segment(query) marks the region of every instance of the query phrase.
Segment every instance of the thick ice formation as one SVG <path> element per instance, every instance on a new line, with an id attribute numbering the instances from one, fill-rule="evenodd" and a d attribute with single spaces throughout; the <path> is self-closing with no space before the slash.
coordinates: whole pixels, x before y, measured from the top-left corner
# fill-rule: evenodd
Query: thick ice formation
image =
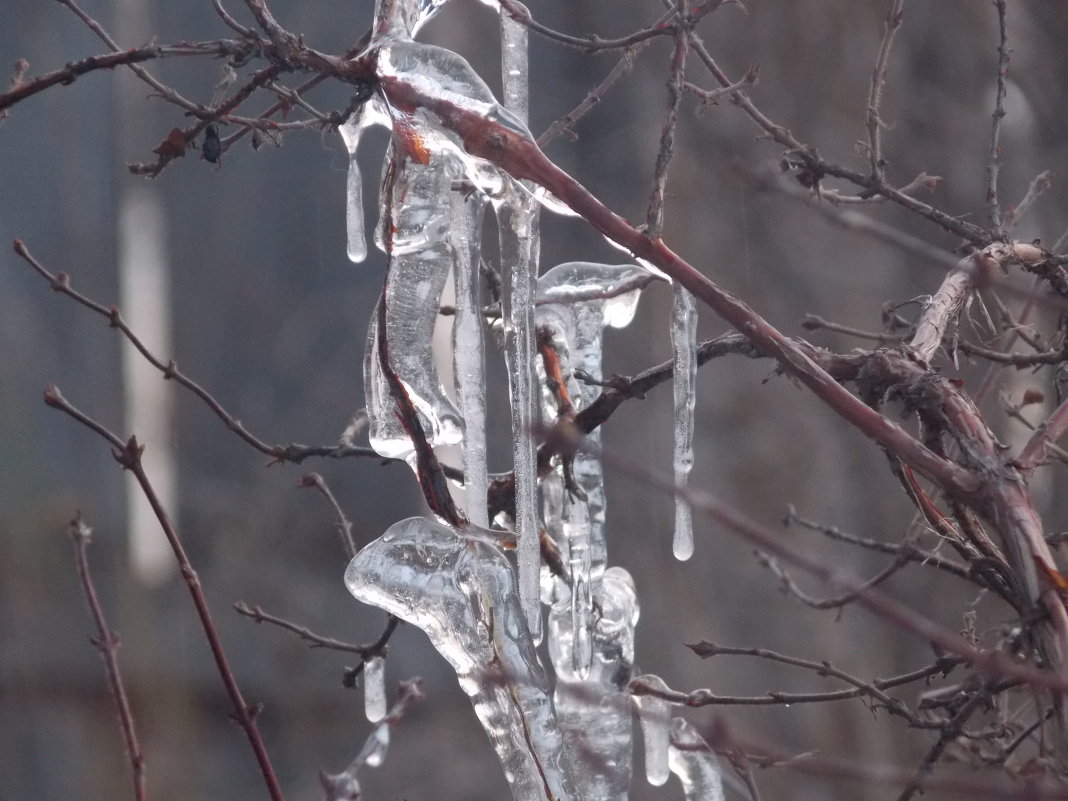
<path id="1" fill-rule="evenodd" d="M 568 674 L 566 665 L 570 664 L 568 633 L 559 624 L 568 622 L 565 616 L 550 615 L 550 651 L 557 668 L 556 708 L 565 739 L 573 756 L 573 776 L 579 797 L 586 801 L 626 801 L 632 770 L 632 719 L 630 699 L 623 689 L 631 677 L 634 654 L 634 631 L 639 615 L 638 603 L 632 579 L 625 569 L 613 566 L 605 572 L 596 597 L 596 621 L 592 634 L 593 662 L 588 678 L 582 681 Z"/>
<path id="2" fill-rule="evenodd" d="M 575 796 L 545 675 L 539 665 L 515 586 L 515 575 L 502 551 L 482 539 L 465 538 L 447 526 L 428 519 L 411 517 L 392 526 L 383 536 L 363 548 L 350 563 L 345 576 L 346 585 L 358 600 L 381 608 L 421 628 L 444 658 L 452 665 L 498 753 L 517 801 L 565 801 Z"/>

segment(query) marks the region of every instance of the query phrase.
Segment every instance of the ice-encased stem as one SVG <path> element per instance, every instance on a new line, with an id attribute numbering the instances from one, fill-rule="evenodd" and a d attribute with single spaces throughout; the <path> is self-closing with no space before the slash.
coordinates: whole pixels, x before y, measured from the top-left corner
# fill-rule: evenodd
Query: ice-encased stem
<path id="1" fill-rule="evenodd" d="M 694 460 L 694 417 L 697 363 L 696 345 L 697 325 L 696 300 L 690 292 L 677 283 L 674 287 L 671 333 L 674 362 L 673 384 L 674 408 L 673 418 L 674 436 L 674 476 L 676 487 L 687 487 Z M 673 553 L 678 560 L 687 560 L 692 556 L 694 548 L 692 510 L 688 501 L 677 495 L 675 499 L 675 523 L 673 543 Z"/>
<path id="2" fill-rule="evenodd" d="M 462 444 L 462 458 L 467 516 L 472 523 L 483 528 L 489 528 L 487 505 L 488 484 L 486 442 L 485 362 L 479 264 L 485 202 L 480 193 L 454 188 L 451 194 L 452 221 L 450 236 L 453 258 L 456 304 L 456 314 L 453 323 L 453 353 L 456 394 L 461 414 L 465 422 L 465 432 Z"/>
<path id="3" fill-rule="evenodd" d="M 362 109 L 358 109 L 352 116 L 338 127 L 338 131 L 345 145 L 349 159 L 347 177 L 346 221 L 347 241 L 347 255 L 351 262 L 359 263 L 365 260 L 367 253 L 362 187 L 362 179 L 357 157 L 357 150 L 361 134 L 364 127 Z"/>
<path id="4" fill-rule="evenodd" d="M 517 550 L 519 593 L 530 630 L 535 642 L 540 642 L 542 630 L 540 603 L 540 549 L 537 504 L 536 448 L 533 427 L 537 419 L 539 392 L 536 383 L 534 332 L 534 305 L 539 255 L 538 208 L 527 193 L 516 187 L 509 200 L 498 208 L 502 265 L 509 275 L 507 351 L 511 377 L 512 423 L 513 427 Z M 525 125 L 528 121 L 528 102 L 527 27 L 502 11 L 500 18 L 502 62 L 503 106 Z"/>
<path id="5" fill-rule="evenodd" d="M 623 689 L 631 678 L 634 655 L 634 631 L 640 613 L 633 581 L 625 569 L 614 566 L 607 569 L 597 587 L 596 601 L 600 614 L 593 629 L 593 661 L 588 680 L 580 681 L 569 678 L 558 669 L 555 699 L 557 712 L 565 739 L 573 754 L 573 774 L 578 796 L 585 801 L 626 801 L 632 770 L 632 717 L 629 697 Z M 569 647 L 564 641 L 570 634 L 560 629 L 563 616 L 550 613 L 550 651 L 556 665 L 565 661 Z"/>
<path id="6" fill-rule="evenodd" d="M 383 719 L 387 713 L 387 705 L 385 683 L 385 660 L 381 657 L 376 656 L 365 660 L 363 672 L 364 676 L 364 689 L 365 715 L 370 722 L 377 722 Z"/>
<path id="7" fill-rule="evenodd" d="M 345 575 L 346 586 L 358 600 L 381 608 L 422 629 L 442 656 L 451 664 L 494 746 L 517 801 L 568 801 L 575 796 L 562 737 L 516 589 L 515 574 L 503 552 L 492 541 L 463 536 L 447 526 L 426 518 L 411 518 L 393 525 L 384 535 L 363 548 L 350 563 Z"/>
<path id="8" fill-rule="evenodd" d="M 646 694 L 635 697 L 643 734 L 646 774 L 648 782 L 655 786 L 663 786 L 670 776 L 669 761 L 670 731 L 671 724 L 670 706 L 667 701 L 654 695 Z M 666 685 L 660 677 L 649 674 L 634 679 L 657 689 L 667 689 Z"/>
<path id="9" fill-rule="evenodd" d="M 671 742 L 669 750 L 669 760 L 670 770 L 678 777 L 683 788 L 686 801 L 724 801 L 724 793 L 722 776 L 716 756 L 694 727 L 682 718 L 673 718 L 671 724 Z"/>
<path id="10" fill-rule="evenodd" d="M 509 368 L 514 461 L 517 550 L 519 593 L 530 630 L 537 643 L 541 638 L 541 617 L 539 597 L 540 552 L 537 507 L 537 478 L 535 434 L 533 428 L 538 419 L 539 388 L 536 379 L 533 311 L 539 246 L 537 204 L 527 195 L 517 191 L 497 211 L 502 265 L 506 268 L 508 280 L 507 305 L 506 354 Z"/>
<path id="11" fill-rule="evenodd" d="M 463 435 L 463 418 L 441 387 L 434 358 L 433 339 L 441 295 L 452 264 L 452 250 L 448 240 L 451 212 L 451 163 L 446 153 L 432 153 L 425 164 L 415 161 L 395 142 L 391 147 L 392 172 L 384 185 L 382 201 L 385 209 L 378 239 L 390 258 L 383 295 L 386 340 L 389 346 L 390 368 L 404 384 L 431 446 L 460 443 Z M 379 322 L 376 316 L 370 324 L 365 371 L 365 391 L 382 401 L 368 404 L 371 446 L 385 457 L 410 459 L 413 446 L 398 416 L 393 399 L 376 388 L 385 386 L 375 330 Z"/>

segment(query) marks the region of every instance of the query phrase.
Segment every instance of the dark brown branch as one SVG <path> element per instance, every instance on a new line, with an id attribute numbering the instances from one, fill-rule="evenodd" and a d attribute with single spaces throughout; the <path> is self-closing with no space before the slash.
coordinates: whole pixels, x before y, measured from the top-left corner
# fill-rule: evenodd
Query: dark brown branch
<path id="1" fill-rule="evenodd" d="M 352 531 L 352 524 L 347 517 L 336 498 L 321 475 L 317 473 L 310 473 L 300 479 L 299 486 L 303 487 L 314 488 L 324 497 L 330 506 L 335 516 L 337 528 L 343 544 L 347 551 L 350 558 L 354 557 L 358 549 L 355 542 Z"/>
<path id="2" fill-rule="evenodd" d="M 146 798 L 145 789 L 145 760 L 137 734 L 133 715 L 118 661 L 119 638 L 108 625 L 94 585 L 88 559 L 88 546 L 92 538 L 92 530 L 87 526 L 79 513 L 69 524 L 68 533 L 74 545 L 77 572 L 98 634 L 90 640 L 103 659 L 107 680 L 117 710 L 131 770 L 135 801 L 142 801 Z"/>
<path id="3" fill-rule="evenodd" d="M 310 643 L 312 648 L 322 648 L 357 654 L 364 660 L 376 657 L 383 657 L 388 653 L 387 644 L 400 620 L 390 615 L 385 632 L 374 643 L 362 644 L 355 644 L 318 634 L 305 627 L 283 618 L 264 612 L 259 605 L 250 607 L 242 601 L 233 605 L 235 611 L 257 623 L 269 623 L 296 634 L 302 639 Z"/>
<path id="4" fill-rule="evenodd" d="M 141 458 L 143 447 L 134 436 L 125 442 L 101 424 L 71 405 L 55 387 L 48 387 L 44 397 L 46 404 L 61 411 L 99 435 L 112 446 L 112 454 L 121 467 L 133 475 L 150 505 L 172 549 L 190 594 L 220 677 L 233 706 L 231 715 L 245 733 L 260 769 L 264 782 L 273 801 L 283 801 L 282 792 L 255 720 L 260 707 L 246 703 L 225 653 L 221 640 L 198 576 L 187 556 L 181 540 L 144 469 Z"/>

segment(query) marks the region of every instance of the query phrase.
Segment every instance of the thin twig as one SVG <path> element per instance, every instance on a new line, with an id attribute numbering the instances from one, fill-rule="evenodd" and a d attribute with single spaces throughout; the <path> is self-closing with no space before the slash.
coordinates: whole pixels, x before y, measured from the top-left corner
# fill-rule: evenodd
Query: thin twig
<path id="1" fill-rule="evenodd" d="M 230 414 L 211 393 L 182 372 L 173 361 L 165 362 L 153 353 L 127 324 L 116 306 L 106 307 L 72 288 L 70 278 L 66 273 L 51 273 L 31 254 L 21 240 L 14 240 L 14 251 L 46 280 L 53 291 L 66 296 L 106 319 L 111 327 L 119 331 L 149 363 L 160 372 L 165 379 L 172 379 L 190 391 L 206 404 L 226 426 L 248 444 L 274 461 L 299 463 L 312 456 L 339 458 L 344 457 L 366 457 L 382 459 L 373 449 L 342 444 L 327 446 L 306 446 L 294 443 L 286 445 L 270 445 L 249 432 L 242 423 Z"/>
<path id="2" fill-rule="evenodd" d="M 997 12 L 999 31 L 998 57 L 995 107 L 992 113 L 991 139 L 986 172 L 986 195 L 985 199 L 990 223 L 995 235 L 1000 235 L 1002 231 L 1002 222 L 998 196 L 998 176 L 1000 165 L 1000 140 L 1001 122 L 1005 115 L 1004 102 L 1006 95 L 1006 79 L 1009 61 L 1009 50 L 1007 45 L 1006 8 L 1005 0 L 994 0 L 993 4 Z"/>
<path id="3" fill-rule="evenodd" d="M 74 545 L 77 572 L 98 634 L 90 640 L 103 659 L 108 684 L 117 709 L 132 776 L 135 801 L 145 801 L 145 760 L 137 734 L 134 720 L 118 660 L 119 639 L 108 625 L 94 585 L 88 559 L 88 546 L 92 538 L 92 531 L 79 512 L 68 526 L 68 533 Z"/>
<path id="4" fill-rule="evenodd" d="M 347 549 L 349 557 L 354 557 L 358 549 L 353 536 L 352 525 L 335 497 L 323 478 L 319 473 L 310 473 L 300 478 L 299 487 L 314 487 L 327 501 L 335 516 L 337 527 L 342 540 L 343 546 Z"/>
<path id="5" fill-rule="evenodd" d="M 884 24 L 884 31 L 879 50 L 872 73 L 869 92 L 866 122 L 869 137 L 868 148 L 872 179 L 879 183 L 883 182 L 885 175 L 885 162 L 882 151 L 882 131 L 884 124 L 880 115 L 880 111 L 890 53 L 895 36 L 902 23 L 904 0 L 893 0 Z"/>
<path id="6" fill-rule="evenodd" d="M 135 478 L 159 522 L 177 560 L 224 686 L 233 706 L 231 715 L 245 733 L 260 769 L 264 782 L 273 801 L 283 801 L 283 794 L 255 720 L 260 706 L 246 703 L 224 650 L 221 640 L 198 576 L 187 556 L 181 540 L 144 469 L 141 458 L 143 447 L 134 436 L 125 442 L 101 424 L 70 404 L 53 385 L 46 389 L 44 398 L 47 405 L 63 412 L 99 435 L 112 446 L 112 455 L 124 470 L 128 470 Z"/>
<path id="7" fill-rule="evenodd" d="M 258 623 L 269 623 L 296 634 L 302 639 L 310 643 L 312 648 L 322 648 L 357 654 L 364 660 L 379 656 L 385 656 L 388 652 L 386 645 L 397 625 L 398 619 L 390 616 L 385 634 L 373 643 L 363 644 L 354 644 L 316 633 L 305 627 L 283 618 L 267 613 L 258 605 L 250 607 L 242 601 L 232 605 L 236 612 Z"/>

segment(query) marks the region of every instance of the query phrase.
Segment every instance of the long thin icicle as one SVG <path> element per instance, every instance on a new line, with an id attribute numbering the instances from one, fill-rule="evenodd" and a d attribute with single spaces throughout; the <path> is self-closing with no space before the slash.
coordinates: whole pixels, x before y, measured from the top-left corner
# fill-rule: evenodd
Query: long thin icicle
<path id="1" fill-rule="evenodd" d="M 358 110 L 344 123 L 337 128 L 346 147 L 349 157 L 347 181 L 346 220 L 347 242 L 347 256 L 353 263 L 363 262 L 367 255 L 362 188 L 362 179 L 357 157 L 357 151 L 361 133 L 363 129 L 362 110 Z"/>
<path id="2" fill-rule="evenodd" d="M 540 557 L 537 500 L 536 451 L 533 427 L 536 422 L 539 398 L 534 361 L 535 356 L 534 305 L 539 253 L 538 205 L 526 192 L 512 191 L 508 201 L 497 208 L 502 263 L 509 276 L 507 350 L 511 379 L 513 440 L 519 592 L 527 622 L 535 642 L 540 642 L 542 625 L 539 595 Z M 501 12 L 500 19 L 504 107 L 526 126 L 528 113 L 527 27 Z"/>
<path id="3" fill-rule="evenodd" d="M 467 515 L 472 524 L 488 529 L 487 502 L 488 485 L 485 424 L 486 419 L 484 338 L 480 291 L 479 257 L 485 204 L 481 194 L 468 190 L 466 186 L 457 187 L 454 181 L 451 197 L 451 215 L 450 240 L 453 256 L 456 305 L 456 314 L 453 324 L 453 353 L 456 394 L 461 413 L 465 422 L 465 433 L 462 445 L 462 457 Z"/>
<path id="4" fill-rule="evenodd" d="M 692 294 L 676 282 L 674 289 L 671 335 L 674 357 L 673 389 L 674 393 L 674 476 L 678 488 L 687 487 L 694 460 L 694 417 L 697 363 L 696 345 L 697 325 L 696 301 Z M 692 511 L 688 502 L 683 498 L 675 496 L 675 524 L 673 544 L 673 555 L 680 560 L 689 560 L 694 550 Z"/>
<path id="5" fill-rule="evenodd" d="M 496 749 L 516 801 L 567 801 L 575 796 L 560 729 L 548 693 L 547 680 L 537 658 L 516 589 L 515 574 L 503 552 L 492 541 L 465 537 L 447 526 L 425 518 L 411 518 L 393 525 L 384 535 L 363 548 L 350 563 L 345 576 L 346 586 L 358 600 L 381 608 L 421 628 L 453 668 Z"/>

